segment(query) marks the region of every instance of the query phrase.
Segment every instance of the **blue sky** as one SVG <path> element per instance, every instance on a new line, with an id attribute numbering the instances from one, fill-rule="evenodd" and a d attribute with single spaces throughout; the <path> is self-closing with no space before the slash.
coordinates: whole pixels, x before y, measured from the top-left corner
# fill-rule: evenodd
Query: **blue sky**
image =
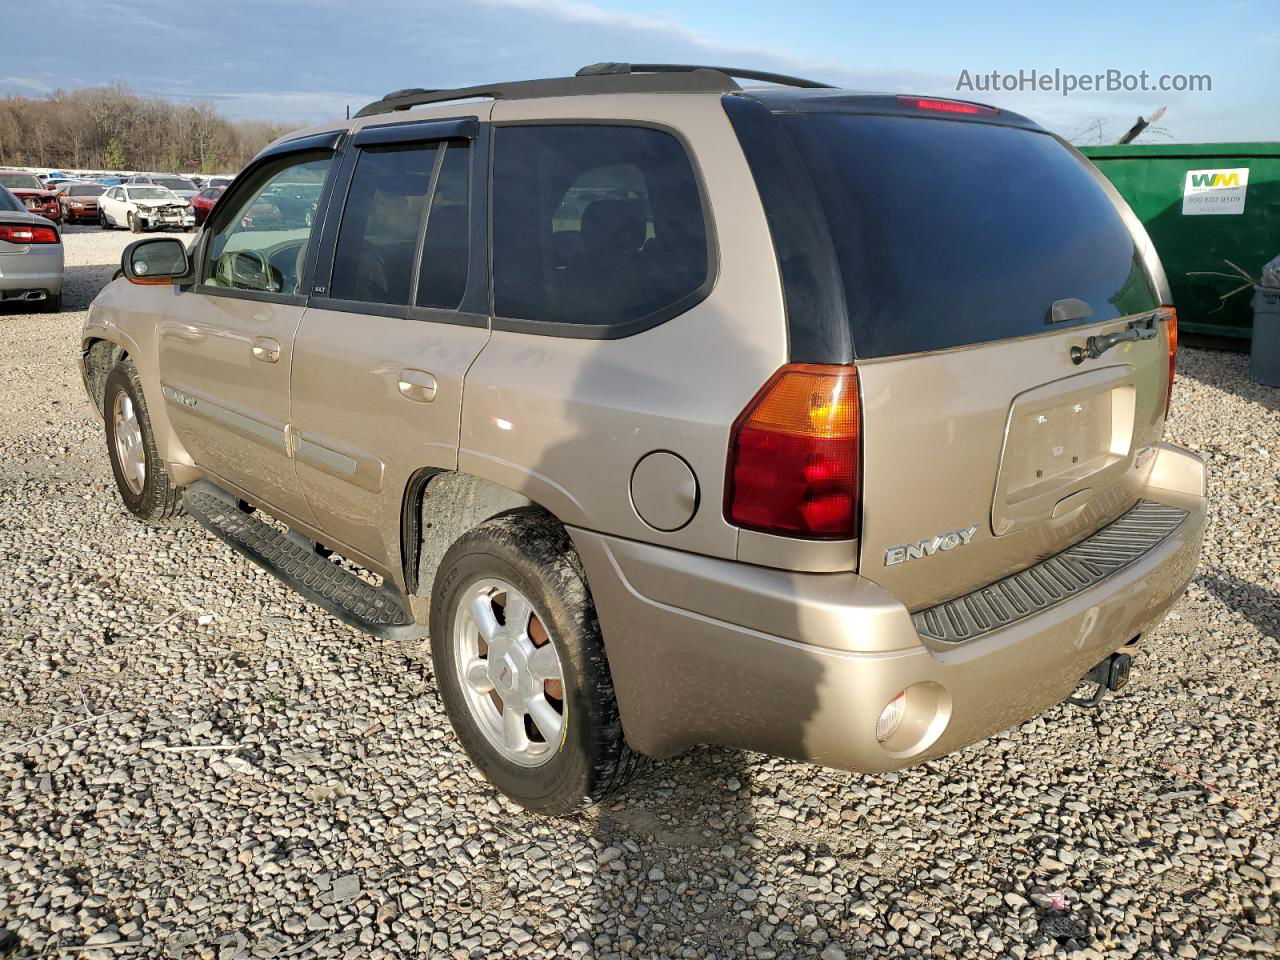
<path id="1" fill-rule="evenodd" d="M 54 89 L 122 81 L 141 93 L 212 101 L 228 114 L 302 125 L 337 117 L 390 90 L 407 86 L 445 86 L 571 73 L 582 64 L 602 60 L 699 62 L 791 72 L 854 88 L 968 97 L 1017 110 L 1080 142 L 1115 139 L 1140 115 L 1164 105 L 1168 110 L 1153 141 L 1280 140 L 1280 22 L 1274 0 L 1175 1 L 1141 6 L 1117 1 L 1052 5 L 1009 1 L 977 6 L 924 0 L 896 4 L 803 0 L 764 4 L 718 0 L 677 5 L 647 0 L 359 0 L 201 0 L 59 0 L 55 20 L 80 19 L 93 25 L 77 34 L 87 42 L 71 55 L 55 44 L 11 44 L 0 66 L 0 93 L 40 95 Z M 955 92 L 960 74 L 1056 69 L 1079 74 L 1117 70 L 1211 75 L 1213 91 L 1194 93 Z M 0 0 L 1 9 L 26 0 Z"/>

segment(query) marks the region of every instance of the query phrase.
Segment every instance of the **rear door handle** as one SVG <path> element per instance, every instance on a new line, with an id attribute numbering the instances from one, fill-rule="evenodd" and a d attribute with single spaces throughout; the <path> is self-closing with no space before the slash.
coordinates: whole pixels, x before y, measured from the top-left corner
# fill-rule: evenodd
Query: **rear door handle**
<path id="1" fill-rule="evenodd" d="M 268 363 L 276 363 L 279 359 L 281 351 L 281 344 L 272 338 L 258 337 L 253 342 L 251 349 L 254 359 Z"/>
<path id="2" fill-rule="evenodd" d="M 431 402 L 435 397 L 437 390 L 437 381 L 433 375 L 425 371 L 413 369 L 403 369 L 398 376 L 398 389 L 401 395 L 415 402 Z"/>

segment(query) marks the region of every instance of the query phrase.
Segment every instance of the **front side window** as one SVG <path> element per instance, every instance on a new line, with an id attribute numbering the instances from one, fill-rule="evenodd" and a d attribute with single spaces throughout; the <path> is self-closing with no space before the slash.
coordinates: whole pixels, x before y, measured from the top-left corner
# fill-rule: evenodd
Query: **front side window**
<path id="1" fill-rule="evenodd" d="M 207 243 L 201 283 L 207 287 L 247 290 L 292 295 L 300 292 L 302 267 L 312 236 L 320 194 L 333 156 L 327 152 L 284 158 L 257 171 L 246 189 L 237 193 L 230 208 L 219 205 L 215 227 Z"/>
<path id="2" fill-rule="evenodd" d="M 673 135 L 651 128 L 631 126 L 544 124 L 502 127 L 496 132 L 493 183 L 493 260 L 495 313 L 501 317 L 592 326 L 619 326 L 655 322 L 692 306 L 706 286 L 710 272 L 707 231 L 696 177 L 684 148 Z"/>
<path id="3" fill-rule="evenodd" d="M 359 156 L 347 197 L 338 234 L 330 297 L 379 305 L 408 306 L 419 232 L 425 210 L 438 147 L 433 143 L 401 145 L 364 149 Z"/>

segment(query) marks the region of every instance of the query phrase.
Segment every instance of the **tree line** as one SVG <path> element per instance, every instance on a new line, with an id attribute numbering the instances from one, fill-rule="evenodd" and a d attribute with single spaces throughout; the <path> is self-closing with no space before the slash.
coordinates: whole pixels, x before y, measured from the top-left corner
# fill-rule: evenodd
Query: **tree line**
<path id="1" fill-rule="evenodd" d="M 43 98 L 11 96 L 0 99 L 0 165 L 79 169 L 219 173 L 235 172 L 267 144 L 290 128 L 270 121 L 227 120 L 208 102 L 177 104 L 159 97 L 139 95 L 122 84 L 54 92 Z"/>

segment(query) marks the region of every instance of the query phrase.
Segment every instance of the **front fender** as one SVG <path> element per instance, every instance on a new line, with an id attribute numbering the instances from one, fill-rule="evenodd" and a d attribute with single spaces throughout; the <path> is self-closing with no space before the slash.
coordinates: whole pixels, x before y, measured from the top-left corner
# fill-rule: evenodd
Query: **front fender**
<path id="1" fill-rule="evenodd" d="M 141 382 L 158 453 L 166 462 L 176 482 L 185 484 L 198 477 L 194 462 L 174 430 L 167 414 L 167 407 L 161 390 L 158 349 L 158 330 L 162 307 L 172 296 L 170 288 L 132 284 L 118 277 L 102 289 L 90 307 L 81 335 L 80 368 L 86 391 L 95 409 L 102 417 L 101 396 L 97 391 L 106 374 L 101 365 L 110 366 L 126 355 L 134 364 Z M 94 350 L 94 345 L 108 343 L 115 345 L 108 356 Z"/>

